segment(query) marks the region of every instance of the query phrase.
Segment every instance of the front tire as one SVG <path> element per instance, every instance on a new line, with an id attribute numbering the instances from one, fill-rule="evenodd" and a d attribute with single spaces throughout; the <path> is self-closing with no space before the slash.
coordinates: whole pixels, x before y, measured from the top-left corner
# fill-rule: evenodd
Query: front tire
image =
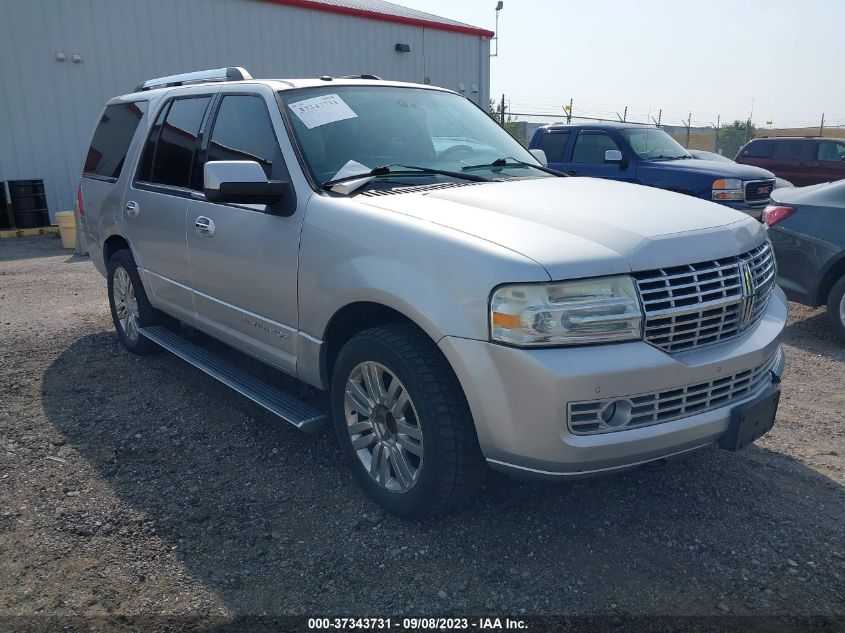
<path id="1" fill-rule="evenodd" d="M 467 402 L 456 376 L 436 345 L 412 324 L 392 324 L 367 330 L 353 337 L 340 351 L 332 376 L 331 395 L 333 419 L 341 448 L 358 482 L 379 505 L 396 516 L 420 518 L 437 514 L 464 504 L 478 489 L 486 469 Z"/>
<path id="2" fill-rule="evenodd" d="M 845 275 L 834 284 L 828 296 L 827 307 L 827 314 L 834 332 L 842 342 L 845 342 Z"/>
<path id="3" fill-rule="evenodd" d="M 107 268 L 108 295 L 111 312 L 116 331 L 121 342 L 126 349 L 134 354 L 145 355 L 160 351 L 160 347 L 141 334 L 139 328 L 158 323 L 159 313 L 150 305 L 131 253 L 128 249 L 122 249 L 115 252 L 109 260 Z"/>

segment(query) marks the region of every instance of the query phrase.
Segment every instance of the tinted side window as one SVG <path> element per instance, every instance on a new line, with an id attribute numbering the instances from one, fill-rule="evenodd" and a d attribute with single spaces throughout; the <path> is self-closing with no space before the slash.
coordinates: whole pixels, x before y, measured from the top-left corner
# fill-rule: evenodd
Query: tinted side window
<path id="1" fill-rule="evenodd" d="M 116 180 L 120 175 L 130 143 L 141 120 L 147 109 L 147 101 L 114 104 L 106 107 L 94 134 L 83 168 L 83 174 Z"/>
<path id="2" fill-rule="evenodd" d="M 757 141 L 751 142 L 745 150 L 742 155 L 747 157 L 768 158 L 772 156 L 773 142 L 771 141 L 766 140 L 762 141 Z"/>
<path id="3" fill-rule="evenodd" d="M 145 144 L 138 167 L 136 179 L 142 181 L 149 181 L 151 174 L 153 158 L 154 158 L 156 145 L 164 119 L 170 107 L 170 102 L 160 109 L 160 111 Z"/>
<path id="4" fill-rule="evenodd" d="M 188 188 L 193 159 L 198 149 L 198 137 L 200 128 L 210 97 L 177 99 L 172 102 L 163 125 L 160 130 L 153 160 L 151 182 L 165 185 Z"/>
<path id="5" fill-rule="evenodd" d="M 820 141 L 818 147 L 817 160 L 822 161 L 840 162 L 845 160 L 845 146 L 844 144 L 831 141 Z"/>
<path id="6" fill-rule="evenodd" d="M 604 158 L 606 150 L 618 150 L 620 149 L 613 139 L 606 133 L 598 132 L 581 132 L 577 138 L 574 148 L 572 161 L 586 163 L 604 163 Z"/>
<path id="7" fill-rule="evenodd" d="M 782 159 L 797 160 L 814 158 L 813 153 L 813 144 L 802 140 L 788 140 L 775 142 L 771 158 Z"/>
<path id="8" fill-rule="evenodd" d="M 269 179 L 277 178 L 283 173 L 281 153 L 264 100 L 258 96 L 230 95 L 223 98 L 213 127 L 208 150 L 208 161 L 245 160 L 259 162 Z"/>
<path id="9" fill-rule="evenodd" d="M 565 132 L 546 132 L 539 138 L 538 148 L 544 151 L 549 162 L 564 162 L 564 155 L 570 136 L 570 131 Z"/>

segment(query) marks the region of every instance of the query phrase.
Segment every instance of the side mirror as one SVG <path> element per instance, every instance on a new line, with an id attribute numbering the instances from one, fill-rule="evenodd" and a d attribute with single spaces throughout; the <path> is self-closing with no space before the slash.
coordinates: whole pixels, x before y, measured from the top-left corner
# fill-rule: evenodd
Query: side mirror
<path id="1" fill-rule="evenodd" d="M 534 158 L 544 166 L 548 167 L 548 162 L 547 157 L 543 149 L 530 149 L 529 151 L 534 157 Z"/>
<path id="2" fill-rule="evenodd" d="M 606 150 L 604 157 L 604 161 L 607 163 L 621 163 L 623 160 L 623 156 L 621 150 Z"/>
<path id="3" fill-rule="evenodd" d="M 289 182 L 268 180 L 262 167 L 256 161 L 209 161 L 204 166 L 204 193 L 208 201 L 219 203 L 275 205 L 288 193 L 292 186 Z"/>

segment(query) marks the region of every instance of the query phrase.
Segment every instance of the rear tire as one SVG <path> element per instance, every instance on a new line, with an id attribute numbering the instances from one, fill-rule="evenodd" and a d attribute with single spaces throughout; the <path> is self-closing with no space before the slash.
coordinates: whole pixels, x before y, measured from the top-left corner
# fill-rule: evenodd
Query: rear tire
<path id="1" fill-rule="evenodd" d="M 111 257 L 107 267 L 108 297 L 113 321 L 120 341 L 127 350 L 137 355 L 147 355 L 162 350 L 159 346 L 140 334 L 138 328 L 162 323 L 166 317 L 150 305 L 131 253 L 127 248 L 116 251 Z"/>
<path id="2" fill-rule="evenodd" d="M 834 332 L 841 341 L 845 343 L 845 275 L 834 284 L 828 296 L 827 307 L 827 314 L 832 328 Z"/>
<path id="3" fill-rule="evenodd" d="M 486 470 L 468 404 L 454 372 L 435 344 L 413 324 L 392 324 L 367 330 L 353 337 L 341 350 L 333 371 L 331 393 L 333 419 L 341 448 L 358 482 L 377 503 L 390 513 L 407 518 L 422 518 L 453 509 L 467 502 L 479 488 Z"/>

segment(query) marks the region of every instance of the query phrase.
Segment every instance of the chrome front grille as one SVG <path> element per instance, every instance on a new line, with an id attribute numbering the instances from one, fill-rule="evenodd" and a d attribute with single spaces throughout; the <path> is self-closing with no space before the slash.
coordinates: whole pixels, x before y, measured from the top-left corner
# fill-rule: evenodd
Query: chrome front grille
<path id="1" fill-rule="evenodd" d="M 761 203 L 769 200 L 775 184 L 774 180 L 768 179 L 770 180 L 761 180 L 749 181 L 745 183 L 745 201 L 750 202 Z"/>
<path id="2" fill-rule="evenodd" d="M 775 265 L 770 243 L 766 243 L 740 256 L 643 272 L 634 273 L 645 311 L 644 337 L 647 342 L 668 352 L 680 352 L 723 341 L 734 337 L 758 321 L 764 312 L 775 283 Z"/>
<path id="3" fill-rule="evenodd" d="M 577 435 L 591 435 L 647 426 L 690 416 L 733 404 L 756 394 L 771 380 L 771 373 L 779 363 L 782 354 L 780 350 L 758 367 L 706 382 L 662 391 L 610 399 L 568 403 L 568 425 L 571 432 Z"/>

